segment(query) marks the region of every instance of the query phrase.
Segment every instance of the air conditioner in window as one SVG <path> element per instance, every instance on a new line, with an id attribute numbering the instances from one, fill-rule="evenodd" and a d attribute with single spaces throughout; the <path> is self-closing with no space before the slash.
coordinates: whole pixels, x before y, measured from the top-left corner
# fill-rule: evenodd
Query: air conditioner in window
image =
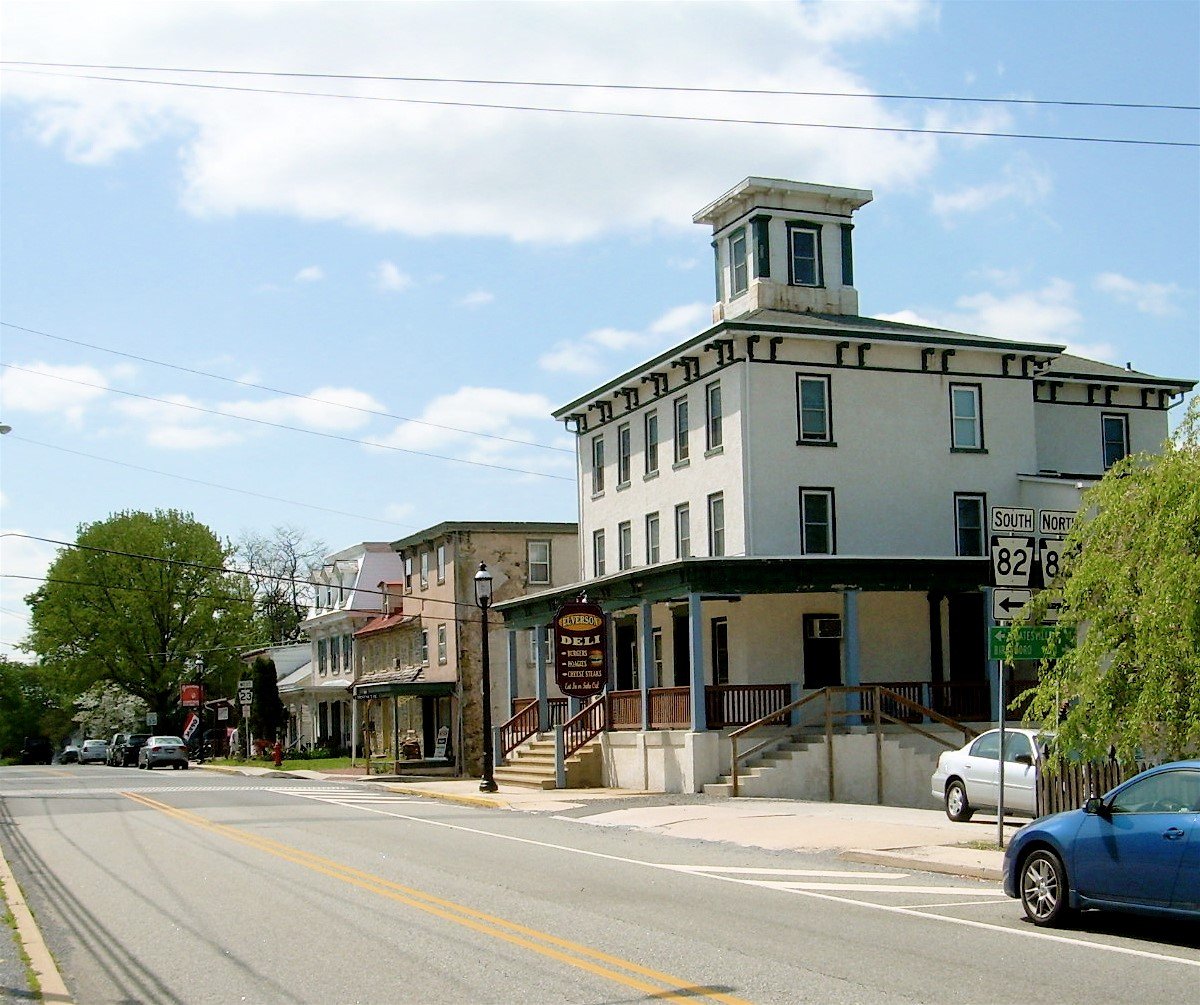
<path id="1" fill-rule="evenodd" d="M 837 616 L 813 617 L 808 623 L 809 630 L 808 637 L 814 639 L 836 640 L 842 638 L 842 619 Z"/>

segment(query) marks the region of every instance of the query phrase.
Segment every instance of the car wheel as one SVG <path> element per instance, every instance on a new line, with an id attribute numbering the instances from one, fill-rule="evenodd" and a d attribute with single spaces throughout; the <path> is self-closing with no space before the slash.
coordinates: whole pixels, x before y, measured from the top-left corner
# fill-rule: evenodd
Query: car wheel
<path id="1" fill-rule="evenodd" d="M 1037 926 L 1052 927 L 1061 925 L 1073 912 L 1069 906 L 1069 883 L 1065 868 L 1057 855 L 1049 850 L 1039 849 L 1029 854 L 1021 865 L 1019 876 L 1019 891 L 1021 903 L 1026 916 Z"/>
<path id="2" fill-rule="evenodd" d="M 183 770 L 188 770 L 189 766 L 189 764 L 185 763 L 181 765 L 181 766 Z"/>
<path id="3" fill-rule="evenodd" d="M 968 822 L 973 815 L 974 811 L 968 800 L 964 784 L 959 780 L 955 779 L 947 785 L 945 793 L 945 808 L 948 818 L 955 822 Z"/>

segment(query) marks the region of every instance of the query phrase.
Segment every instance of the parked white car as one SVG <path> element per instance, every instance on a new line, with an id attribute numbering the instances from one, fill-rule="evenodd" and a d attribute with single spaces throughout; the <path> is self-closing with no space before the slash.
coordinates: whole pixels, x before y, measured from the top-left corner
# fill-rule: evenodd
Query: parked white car
<path id="1" fill-rule="evenodd" d="M 87 739 L 82 744 L 79 754 L 79 760 L 80 764 L 93 763 L 105 763 L 107 759 L 108 748 L 107 741 L 100 739 Z"/>
<path id="2" fill-rule="evenodd" d="M 982 734 L 960 749 L 941 754 L 931 781 L 931 795 L 944 804 L 947 817 L 956 822 L 967 822 L 977 809 L 997 809 L 999 797 L 1000 730 L 992 730 Z M 1038 767 L 1044 756 L 1044 744 L 1049 737 L 1035 730 L 1005 728 L 1004 793 L 1005 812 L 1036 816 L 1036 787 Z"/>

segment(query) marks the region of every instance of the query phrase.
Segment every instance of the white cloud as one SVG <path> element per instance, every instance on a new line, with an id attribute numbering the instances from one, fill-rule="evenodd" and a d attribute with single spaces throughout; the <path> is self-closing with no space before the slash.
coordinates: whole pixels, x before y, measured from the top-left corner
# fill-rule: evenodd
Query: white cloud
<path id="1" fill-rule="evenodd" d="M 628 355 L 635 351 L 644 356 L 700 331 L 711 320 L 710 307 L 699 302 L 671 308 L 641 331 L 607 328 L 596 329 L 586 333 L 580 339 L 560 341 L 538 358 L 538 366 L 545 371 L 588 375 L 611 371 L 613 363 L 605 354 L 620 353 Z"/>
<path id="2" fill-rule="evenodd" d="M 362 410 L 385 411 L 384 406 L 369 394 L 351 388 L 339 387 L 317 387 L 305 398 L 287 396 L 260 400 L 221 403 L 216 407 L 227 414 L 241 416 L 284 425 L 298 424 L 308 428 L 326 431 L 347 431 L 364 427 L 372 418 Z"/>
<path id="3" fill-rule="evenodd" d="M 7 367 L 0 371 L 0 397 L 4 402 L 6 420 L 11 424 L 14 417 L 22 412 L 38 414 L 60 413 L 73 423 L 79 422 L 88 406 L 104 398 L 110 380 L 102 370 L 86 365 L 58 365 L 40 362 L 32 362 L 20 365 L 22 369 Z M 117 376 L 128 376 L 133 369 L 123 364 Z"/>
<path id="4" fill-rule="evenodd" d="M 935 194 L 932 203 L 933 210 L 944 219 L 983 211 L 1005 201 L 1014 201 L 1025 206 L 1034 205 L 1044 200 L 1050 193 L 1052 185 L 1049 173 L 1043 168 L 1036 166 L 1028 157 L 1016 157 L 1004 166 L 1001 178 L 979 185 L 960 189 L 954 192 Z"/>
<path id="5" fill-rule="evenodd" d="M 1108 294 L 1122 304 L 1133 307 L 1139 312 L 1152 315 L 1161 316 L 1177 313 L 1179 309 L 1174 301 L 1184 291 L 1175 283 L 1166 284 L 1147 281 L 1136 281 L 1116 273 L 1102 273 L 1096 277 L 1093 285 L 1096 290 Z"/>
<path id="6" fill-rule="evenodd" d="M 1068 352 L 1098 360 L 1113 361 L 1118 351 L 1110 343 L 1082 343 L 1077 337 L 1084 318 L 1076 303 L 1076 292 L 1073 284 L 1060 278 L 1051 278 L 1039 289 L 1013 291 L 1004 295 L 986 291 L 957 298 L 954 310 L 907 310 L 875 315 L 881 319 L 1013 340 L 1065 345 Z"/>
<path id="7" fill-rule="evenodd" d="M 495 298 L 494 294 L 484 290 L 477 290 L 468 294 L 460 300 L 460 306 L 475 308 L 485 306 L 494 302 Z"/>
<path id="8" fill-rule="evenodd" d="M 937 158 L 938 140 L 929 136 L 643 120 L 193 89 L 6 73 L 6 97 L 28 111 L 17 123 L 76 162 L 103 163 L 154 144 L 171 143 L 179 153 L 183 205 L 197 216 L 269 212 L 408 234 L 498 235 L 518 240 L 569 241 L 650 226 L 684 227 L 692 212 L 746 173 L 825 179 L 866 187 L 910 184 L 928 173 Z M 9 4 L 5 20 L 8 59 L 61 60 L 64 53 L 102 53 L 105 63 L 136 65 L 329 67 L 348 74 L 377 72 L 395 62 L 395 39 L 407 39 L 404 72 L 413 76 L 514 77 L 512 53 L 522 53 L 519 76 L 529 79 L 663 83 L 704 81 L 705 85 L 867 93 L 873 83 L 852 69 L 858 46 L 908 34 L 937 13 L 932 4 L 696 4 L 680 9 L 668 4 L 110 4 Z M 907 127 L 922 123 L 921 115 L 869 97 L 860 100 L 658 92 L 616 94 L 537 88 L 330 81 L 329 91 L 370 96 L 703 116 Z M 250 78 L 238 85 L 267 86 Z"/>
<path id="9" fill-rule="evenodd" d="M 21 528 L 5 527 L 0 538 L 0 564 L 6 575 L 0 578 L 0 655 L 22 661 L 31 661 L 31 655 L 15 651 L 13 646 L 27 635 L 29 627 L 29 613 L 23 598 L 38 587 L 57 554 L 57 547 L 47 543 L 13 535 L 34 533 Z M 74 534 L 42 530 L 37 536 L 65 540 L 73 540 Z"/>
<path id="10" fill-rule="evenodd" d="M 293 282 L 300 283 L 309 283 L 321 281 L 326 277 L 323 271 L 318 265 L 311 265 L 303 268 L 298 271 L 293 278 Z"/>
<path id="11" fill-rule="evenodd" d="M 410 275 L 401 271 L 393 262 L 385 260 L 379 263 L 372 275 L 379 290 L 389 292 L 402 292 L 410 288 L 414 281 Z"/>

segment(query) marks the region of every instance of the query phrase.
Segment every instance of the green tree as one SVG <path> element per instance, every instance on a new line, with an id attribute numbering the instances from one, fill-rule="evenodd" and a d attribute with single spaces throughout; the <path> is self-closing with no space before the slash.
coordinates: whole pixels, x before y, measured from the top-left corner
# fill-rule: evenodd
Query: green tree
<path id="1" fill-rule="evenodd" d="M 150 512 L 127 511 L 79 528 L 75 546 L 61 549 L 47 576 L 46 583 L 26 599 L 32 610 L 30 635 L 23 648 L 38 654 L 43 667 L 76 696 L 101 683 L 108 683 L 137 698 L 159 715 L 160 729 L 176 728 L 180 682 L 195 676 L 189 663 L 198 655 L 204 660 L 204 680 L 210 693 L 226 693 L 237 672 L 236 649 L 247 641 L 253 610 L 251 591 L 244 577 L 224 571 L 233 551 L 190 515 L 173 510 Z"/>
<path id="2" fill-rule="evenodd" d="M 276 667 L 273 660 L 261 656 L 256 658 L 252 667 L 252 677 L 254 684 L 253 703 L 251 709 L 251 731 L 257 739 L 274 740 L 282 730 L 286 715 L 284 706 L 278 692 Z"/>
<path id="3" fill-rule="evenodd" d="M 0 657 L 0 757 L 14 757 L 20 752 L 26 738 L 44 737 L 60 745 L 72 731 L 70 696 L 63 694 L 43 668 Z"/>
<path id="4" fill-rule="evenodd" d="M 1059 731 L 1059 748 L 1098 758 L 1114 750 L 1120 760 L 1132 760 L 1140 753 L 1176 758 L 1200 751 L 1200 397 L 1194 397 L 1179 429 L 1160 454 L 1129 456 L 1109 470 L 1083 497 L 1080 514 L 1065 544 L 1059 635 L 1076 641 L 1057 661 L 1043 661 L 1038 685 L 1027 692 L 1032 700 L 1025 719 Z M 1049 598 L 1044 591 L 1026 609 L 1026 621 L 1038 621 Z"/>

